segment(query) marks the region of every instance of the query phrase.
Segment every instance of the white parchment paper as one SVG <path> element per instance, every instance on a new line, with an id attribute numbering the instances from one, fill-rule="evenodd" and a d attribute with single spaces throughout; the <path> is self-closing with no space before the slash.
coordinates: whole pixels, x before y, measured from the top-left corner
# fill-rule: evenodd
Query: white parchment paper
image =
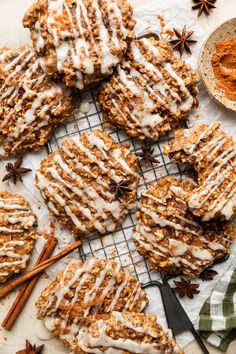
<path id="1" fill-rule="evenodd" d="M 174 27 L 181 29 L 185 24 L 189 30 L 194 30 L 194 34 L 193 38 L 197 40 L 197 44 L 191 46 L 192 52 L 192 56 L 186 55 L 183 58 L 195 68 L 197 68 L 198 58 L 201 47 L 207 37 L 213 29 L 228 19 L 236 15 L 236 0 L 217 0 L 217 10 L 212 11 L 212 15 L 209 18 L 204 15 L 199 19 L 196 12 L 191 11 L 192 0 L 129 0 L 134 7 L 135 15 L 137 22 L 136 31 L 137 35 L 150 31 L 160 32 L 160 23 L 157 16 L 162 15 L 165 20 L 165 27 L 171 29 Z M 0 46 L 16 47 L 25 43 L 30 43 L 28 30 L 22 29 L 21 20 L 25 11 L 33 1 L 31 0 L 0 0 Z M 1 183 L 0 188 L 23 194 L 26 198 L 30 200 L 32 206 L 39 219 L 39 231 L 48 231 L 48 226 L 52 219 L 49 215 L 40 195 L 33 183 L 35 171 L 39 165 L 41 159 L 46 156 L 46 150 L 39 153 L 33 153 L 27 154 L 24 158 L 24 166 L 31 168 L 33 172 L 24 177 L 24 184 L 19 183 L 15 186 L 11 183 Z M 197 120 L 209 123 L 213 121 L 219 121 L 225 130 L 236 138 L 235 114 L 224 109 L 212 100 L 207 94 L 203 87 L 200 85 L 200 93 L 199 97 L 200 105 L 198 112 L 191 117 L 192 124 Z M 217 281 L 224 273 L 229 266 L 233 256 L 225 263 L 215 267 L 219 274 L 210 282 L 203 282 L 198 280 L 201 292 L 194 300 L 181 300 L 182 303 L 191 320 L 195 322 L 201 306 L 210 293 Z M 150 305 L 147 311 L 157 314 L 160 323 L 166 326 L 165 318 L 160 295 L 158 289 L 152 288 L 147 290 L 150 300 Z M 73 241 L 73 236 L 67 231 L 60 228 L 57 224 L 56 231 L 56 235 L 60 240 L 59 245 L 59 249 L 66 247 L 67 243 Z M 193 338 L 189 333 L 184 333 L 178 337 L 178 342 L 183 346 L 187 345 Z M 5 160 L 0 162 L 0 181 L 5 173 L 4 166 L 9 160 Z M 3 354 L 11 354 L 15 351 L 1 347 L 0 352 Z M 50 270 L 49 275 L 52 276 L 61 266 L 61 264 Z M 14 332 L 16 338 L 20 337 L 22 333 Z M 64 347 L 60 353 L 67 353 L 67 349 Z M 71 257 L 77 258 L 78 254 L 75 252 Z M 45 353 L 54 353 L 54 350 L 50 349 Z M 236 248 L 233 246 L 233 254 L 236 254 Z M 39 242 L 37 249 L 42 246 Z M 34 319 L 29 319 L 29 321 L 34 321 Z"/>

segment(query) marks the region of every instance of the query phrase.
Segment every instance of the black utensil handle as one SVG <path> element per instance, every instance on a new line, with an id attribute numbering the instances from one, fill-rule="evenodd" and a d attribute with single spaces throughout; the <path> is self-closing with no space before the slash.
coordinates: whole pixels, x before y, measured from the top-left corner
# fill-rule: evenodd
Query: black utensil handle
<path id="1" fill-rule="evenodd" d="M 192 330 L 191 331 L 195 338 L 198 344 L 202 350 L 204 354 L 210 354 L 205 345 L 201 337 L 197 331 L 195 330 L 194 326 L 192 326 Z"/>
<path id="2" fill-rule="evenodd" d="M 168 283 L 167 281 L 166 283 L 170 288 L 173 294 L 176 299 L 176 300 L 181 306 L 184 313 L 186 317 L 189 321 L 191 323 L 191 327 L 190 325 L 189 330 L 191 331 L 195 338 L 198 344 L 202 350 L 204 354 L 210 354 L 205 345 L 200 335 L 193 325 L 185 311 L 176 295 L 173 290 Z"/>
<path id="3" fill-rule="evenodd" d="M 210 354 L 206 347 L 199 334 L 195 329 L 193 325 L 181 304 L 178 299 L 173 290 L 167 282 L 160 288 L 163 303 L 168 324 L 169 328 L 172 329 L 174 336 L 183 332 L 187 330 L 191 331 L 204 354 Z"/>
<path id="4" fill-rule="evenodd" d="M 167 322 L 170 329 L 172 329 L 174 335 L 181 333 L 185 330 L 189 330 L 192 325 L 191 321 L 189 319 L 184 311 L 182 306 L 176 297 L 168 283 L 165 284 L 160 287 L 160 291 L 166 316 Z"/>

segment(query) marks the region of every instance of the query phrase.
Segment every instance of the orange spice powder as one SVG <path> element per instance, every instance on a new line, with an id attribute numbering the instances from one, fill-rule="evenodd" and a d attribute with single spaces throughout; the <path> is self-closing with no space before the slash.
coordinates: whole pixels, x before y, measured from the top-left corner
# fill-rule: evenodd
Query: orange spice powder
<path id="1" fill-rule="evenodd" d="M 217 84 L 218 88 L 224 91 L 226 96 L 229 100 L 236 101 L 236 38 L 232 38 L 227 40 L 218 42 L 216 45 L 216 50 L 211 59 L 211 63 L 213 68 L 214 74 L 217 80 Z"/>

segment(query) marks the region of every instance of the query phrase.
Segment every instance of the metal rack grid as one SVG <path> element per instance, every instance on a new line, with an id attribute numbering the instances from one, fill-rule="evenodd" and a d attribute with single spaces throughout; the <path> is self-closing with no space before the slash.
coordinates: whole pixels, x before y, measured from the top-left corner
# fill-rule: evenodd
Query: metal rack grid
<path id="1" fill-rule="evenodd" d="M 132 230 L 135 225 L 135 209 L 128 214 L 126 219 L 121 226 L 115 232 L 106 234 L 101 236 L 97 235 L 93 237 L 85 239 L 79 251 L 82 261 L 85 261 L 88 257 L 92 256 L 100 258 L 106 258 L 120 261 L 123 267 L 136 276 L 141 284 L 160 279 L 160 274 L 150 270 L 149 262 L 138 253 L 132 239 Z M 74 103 L 74 108 L 72 116 L 56 131 L 48 144 L 48 153 L 52 152 L 60 146 L 62 139 L 74 136 L 79 136 L 81 133 L 98 129 L 106 130 L 113 138 L 117 142 L 121 144 L 129 144 L 131 149 L 134 153 L 142 151 L 142 142 L 136 140 L 129 137 L 121 130 L 104 129 L 102 123 L 102 114 L 96 100 L 98 85 L 94 85 L 89 87 L 82 91 L 77 93 L 77 99 Z M 170 161 L 168 157 L 163 154 L 162 147 L 164 143 L 168 142 L 173 134 L 169 134 L 155 142 L 149 143 L 154 149 L 154 156 L 159 160 L 159 164 L 153 163 L 149 167 L 139 162 L 140 172 L 140 181 L 138 189 L 138 199 L 143 191 L 154 181 L 165 176 L 170 175 L 180 177 L 188 175 L 191 170 L 186 166 L 176 164 Z M 90 111 L 86 114 L 81 113 L 78 108 L 78 102 L 88 102 L 90 106 Z"/>

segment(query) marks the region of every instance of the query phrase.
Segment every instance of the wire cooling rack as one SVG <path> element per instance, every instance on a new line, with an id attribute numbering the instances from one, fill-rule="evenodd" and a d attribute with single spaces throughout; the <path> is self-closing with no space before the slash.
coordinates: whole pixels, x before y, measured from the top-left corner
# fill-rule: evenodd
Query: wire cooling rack
<path id="1" fill-rule="evenodd" d="M 132 230 L 136 223 L 135 214 L 135 209 L 128 214 L 126 219 L 121 226 L 113 234 L 109 233 L 102 236 L 98 235 L 85 240 L 79 250 L 80 256 L 83 262 L 90 256 L 118 260 L 121 262 L 122 266 L 137 277 L 142 285 L 160 278 L 159 273 L 153 272 L 150 268 L 149 262 L 138 253 L 135 245 L 132 240 Z M 75 95 L 73 114 L 54 134 L 47 146 L 50 153 L 59 147 L 63 139 L 78 136 L 83 132 L 101 129 L 109 133 L 115 141 L 121 144 L 129 144 L 132 152 L 136 153 L 142 151 L 142 143 L 135 139 L 128 137 L 123 131 L 104 128 L 102 122 L 102 114 L 100 110 L 96 99 L 97 95 L 98 85 L 88 87 Z M 138 189 L 138 200 L 140 195 L 152 182 L 169 175 L 180 177 L 188 175 L 190 171 L 188 167 L 171 162 L 169 158 L 163 154 L 163 144 L 169 141 L 173 134 L 169 134 L 163 138 L 160 138 L 158 142 L 150 143 L 154 151 L 155 158 L 159 160 L 159 163 L 153 163 L 147 167 L 143 163 L 139 162 L 140 171 L 140 181 Z M 88 113 L 84 114 L 78 109 L 80 102 L 84 102 L 89 103 L 90 108 Z"/>

